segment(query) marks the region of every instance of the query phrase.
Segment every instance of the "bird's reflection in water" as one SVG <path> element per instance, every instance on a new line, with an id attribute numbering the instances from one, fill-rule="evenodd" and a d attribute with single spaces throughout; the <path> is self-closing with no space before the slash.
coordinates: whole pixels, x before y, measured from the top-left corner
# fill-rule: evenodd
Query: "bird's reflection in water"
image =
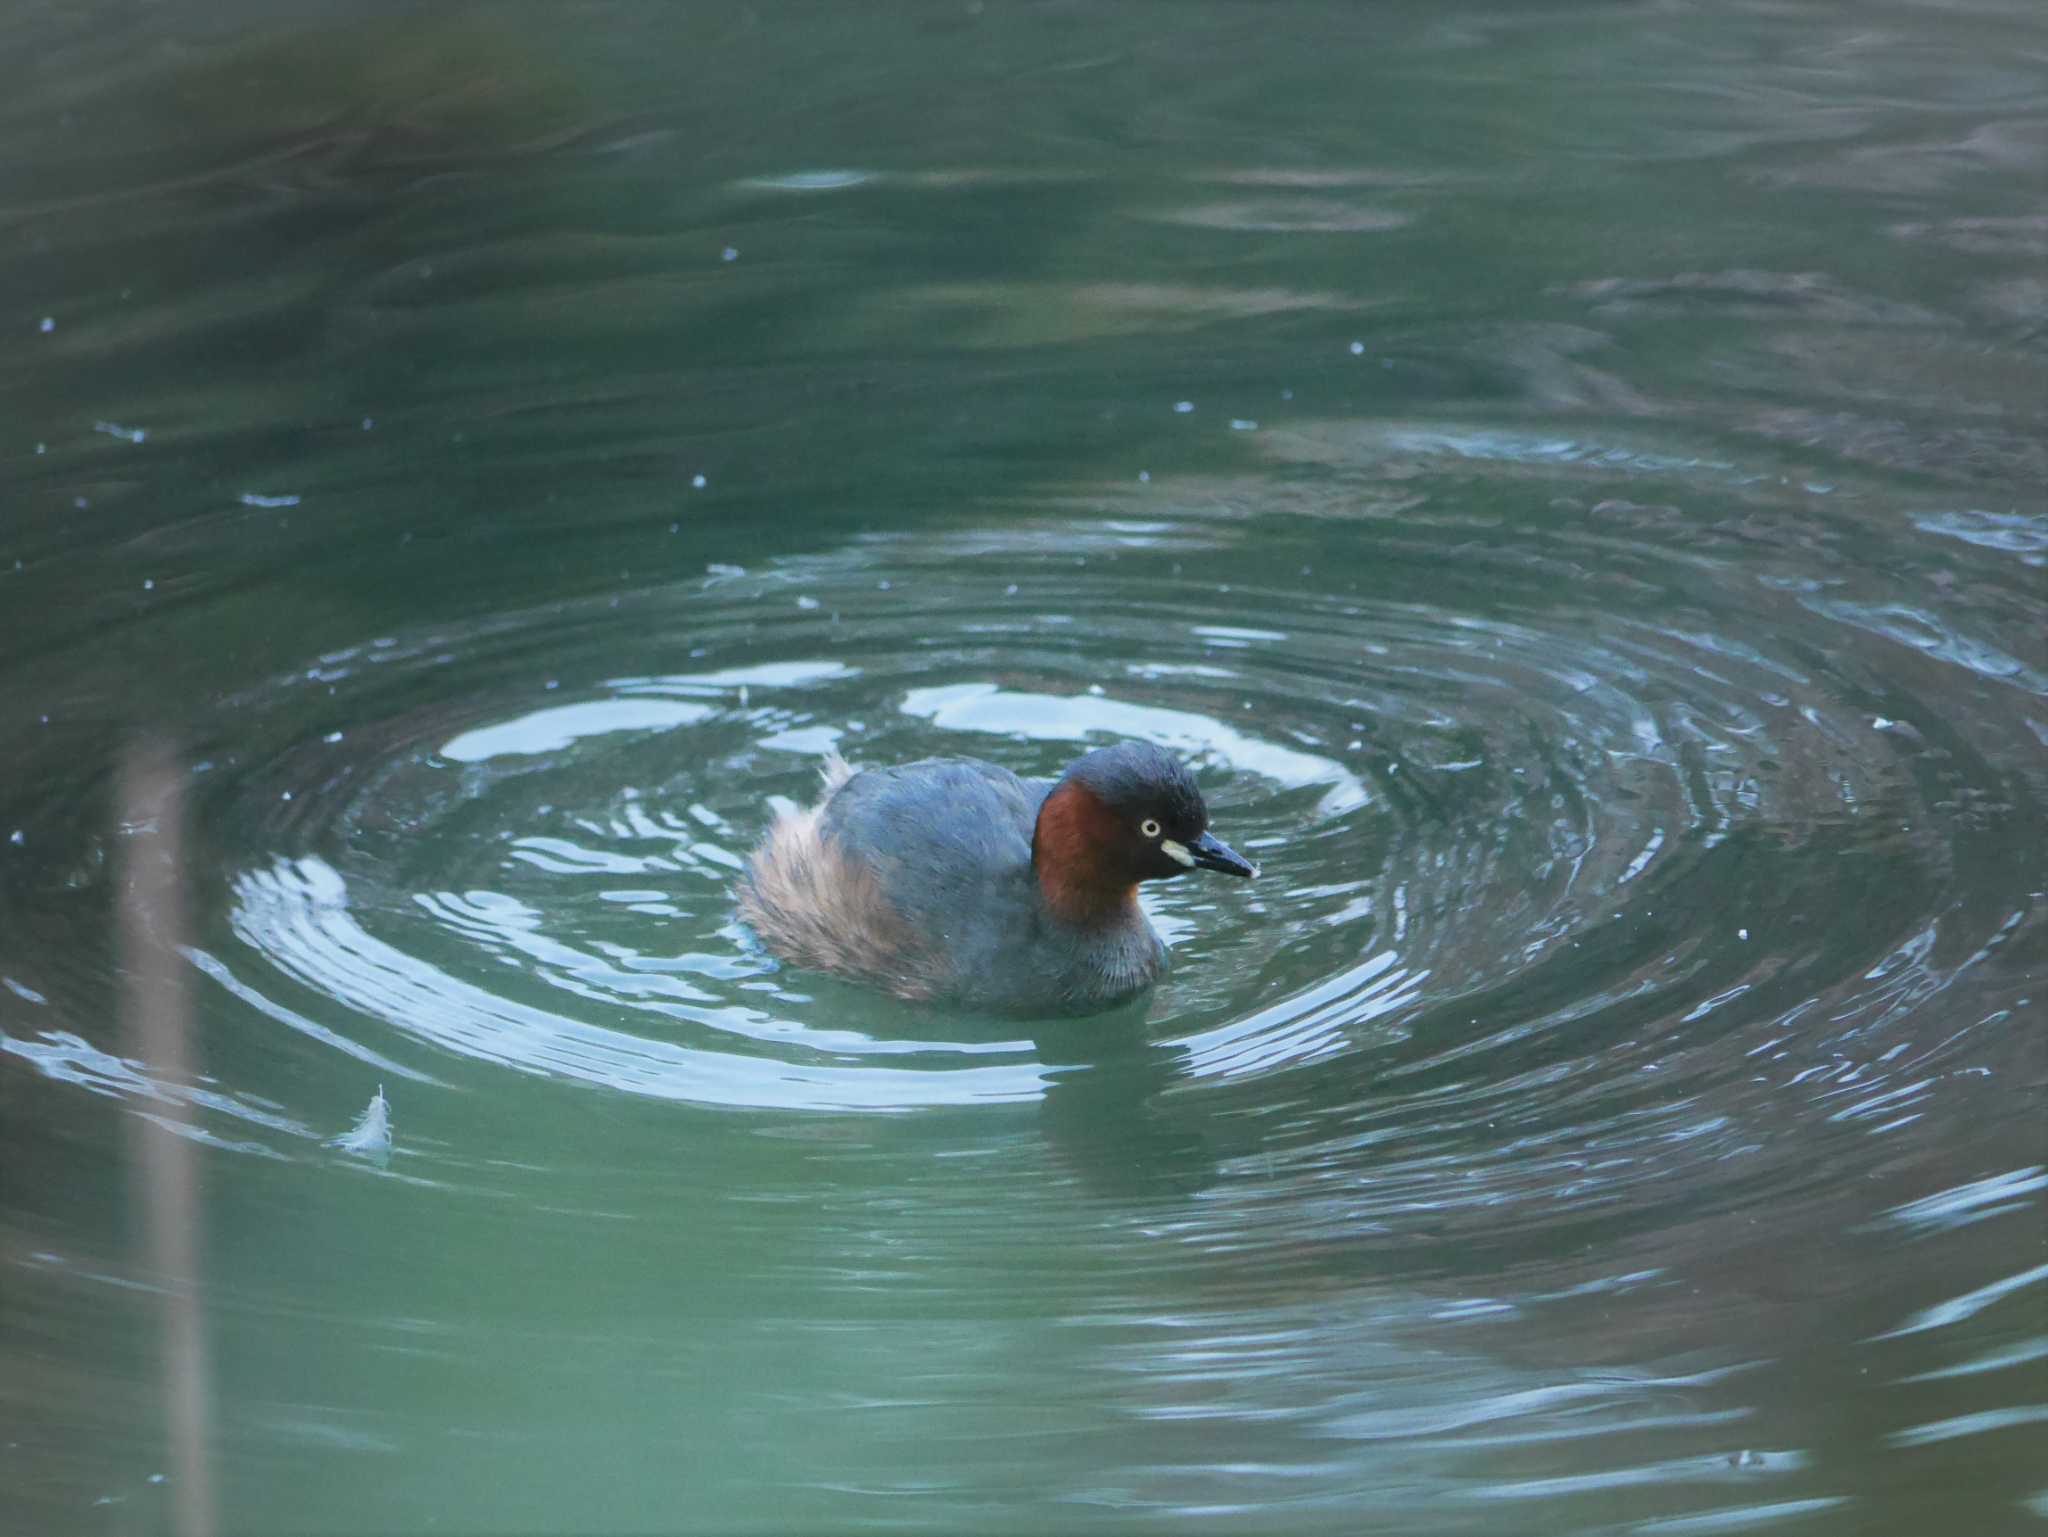
<path id="1" fill-rule="evenodd" d="M 1109 1013 L 1078 1020 L 1049 1022 L 1034 1028 L 1034 1040 L 1048 1083 L 1040 1120 L 1053 1153 L 1095 1194 L 1123 1198 L 1178 1197 L 1207 1188 L 1216 1179 L 1217 1157 L 1198 1116 L 1184 1114 L 1167 1099 L 1166 1091 L 1184 1075 L 1188 1049 L 1145 1039 L 1138 1028 L 1144 1009 L 1143 1001 Z"/>

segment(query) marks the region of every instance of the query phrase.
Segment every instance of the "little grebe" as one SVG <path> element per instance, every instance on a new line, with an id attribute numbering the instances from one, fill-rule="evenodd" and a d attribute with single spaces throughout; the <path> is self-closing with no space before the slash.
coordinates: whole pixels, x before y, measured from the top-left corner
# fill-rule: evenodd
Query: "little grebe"
<path id="1" fill-rule="evenodd" d="M 1165 949 L 1137 902 L 1138 882 L 1181 875 L 1198 867 L 1250 878 L 1255 868 L 1207 832 L 1207 809 L 1187 767 L 1154 745 L 1127 743 L 1083 755 L 1055 782 L 1025 779 L 984 760 L 945 757 L 857 773 L 835 754 L 824 767 L 824 795 L 814 807 L 780 817 L 754 852 L 738 891 L 740 911 L 773 952 L 792 963 L 873 983 L 901 997 L 1014 1014 L 1076 1014 L 1105 1008 L 1151 984 L 1165 966 Z"/>

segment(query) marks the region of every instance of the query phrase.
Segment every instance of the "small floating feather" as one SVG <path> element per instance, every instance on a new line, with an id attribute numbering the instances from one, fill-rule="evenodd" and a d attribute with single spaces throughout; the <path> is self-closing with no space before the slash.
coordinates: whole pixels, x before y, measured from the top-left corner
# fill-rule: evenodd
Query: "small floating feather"
<path id="1" fill-rule="evenodd" d="M 372 1159 L 381 1162 L 389 1158 L 392 1140 L 389 1117 L 389 1103 L 380 1084 L 376 1093 L 349 1132 L 331 1140 L 330 1145 L 347 1153 Z"/>

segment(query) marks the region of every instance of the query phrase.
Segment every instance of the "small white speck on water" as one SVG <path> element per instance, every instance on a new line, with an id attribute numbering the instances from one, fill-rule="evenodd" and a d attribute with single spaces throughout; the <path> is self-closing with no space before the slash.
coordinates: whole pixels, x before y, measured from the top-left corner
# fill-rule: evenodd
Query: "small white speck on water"
<path id="1" fill-rule="evenodd" d="M 1746 942 L 1749 938 L 1749 931 L 1746 927 L 1738 929 L 1738 939 Z"/>
<path id="2" fill-rule="evenodd" d="M 57 326 L 53 316 L 45 316 L 40 319 L 38 329 L 43 334 L 52 333 Z"/>
<path id="3" fill-rule="evenodd" d="M 1178 414 L 1190 414 L 1196 409 L 1195 404 L 1187 399 L 1175 403 L 1173 410 Z"/>
<path id="4" fill-rule="evenodd" d="M 89 508 L 91 504 L 89 498 L 82 496 L 76 496 L 73 503 L 75 509 L 82 510 Z"/>
<path id="5" fill-rule="evenodd" d="M 1347 749 L 1353 751 L 1361 750 L 1364 744 L 1361 739 L 1352 739 L 1347 744 Z"/>
<path id="6" fill-rule="evenodd" d="M 292 802 L 294 793 L 288 790 L 281 792 L 280 798 L 282 802 Z"/>
<path id="7" fill-rule="evenodd" d="M 1087 689 L 1087 693 L 1093 696 L 1100 697 L 1105 694 L 1105 690 L 1101 684 L 1090 684 Z"/>
<path id="8" fill-rule="evenodd" d="M 743 709 L 748 707 L 750 700 L 749 687 L 744 683 L 739 686 L 738 693 L 738 702 Z"/>
<path id="9" fill-rule="evenodd" d="M 691 484 L 694 489 L 704 489 L 708 487 L 708 479 L 702 472 L 692 476 Z"/>
<path id="10" fill-rule="evenodd" d="M 1009 583 L 1005 589 L 1005 596 L 1015 596 L 1020 591 L 1018 584 L 1014 583 Z"/>
<path id="11" fill-rule="evenodd" d="M 820 606 L 819 600 L 808 595 L 800 595 L 796 600 L 797 607 L 803 610 L 815 610 Z"/>
<path id="12" fill-rule="evenodd" d="M 1230 423 L 1231 430 L 1238 431 L 1247 431 L 1256 430 L 1258 426 L 1258 421 L 1250 419 L 1232 419 Z"/>
<path id="13" fill-rule="evenodd" d="M 1284 401 L 1292 401 L 1294 397 L 1294 391 L 1290 388 L 1284 388 L 1280 393 L 1280 398 Z"/>
<path id="14" fill-rule="evenodd" d="M 9 841 L 11 845 L 19 847 L 25 845 L 25 837 L 24 832 L 20 829 L 16 829 L 11 835 Z"/>
<path id="15" fill-rule="evenodd" d="M 887 591 L 891 590 L 892 584 L 888 579 L 880 579 L 877 583 L 877 589 L 883 591 Z"/>
<path id="16" fill-rule="evenodd" d="M 553 691 L 559 688 L 559 680 L 553 679 L 549 679 L 544 682 L 543 687 L 545 691 Z"/>
<path id="17" fill-rule="evenodd" d="M 1362 356 L 1366 350 L 1362 340 L 1353 340 L 1349 345 L 1349 351 L 1354 356 Z"/>
<path id="18" fill-rule="evenodd" d="M 102 420 L 94 423 L 93 431 L 119 438 L 138 445 L 146 441 L 148 434 L 147 428 L 127 427 L 117 423 Z"/>
<path id="19" fill-rule="evenodd" d="M 1877 716 L 1872 719 L 1872 729 L 1881 731 L 1890 729 L 1895 723 L 1888 718 Z"/>
<path id="20" fill-rule="evenodd" d="M 154 589 L 155 585 L 154 579 L 145 579 L 142 584 L 144 591 L 150 591 Z"/>
<path id="21" fill-rule="evenodd" d="M 160 1485 L 167 1482 L 167 1477 L 162 1471 L 148 1475 L 147 1482 L 153 1485 Z"/>
<path id="22" fill-rule="evenodd" d="M 344 733 L 338 730 L 329 733 L 324 736 L 323 741 L 329 745 L 338 744 L 344 740 Z"/>
<path id="23" fill-rule="evenodd" d="M 738 247 L 728 246 L 722 250 L 721 259 L 728 263 L 736 261 L 740 254 Z"/>
<path id="24" fill-rule="evenodd" d="M 373 418 L 367 417 L 363 417 L 360 424 L 361 430 L 367 432 L 373 430 L 375 423 Z"/>
<path id="25" fill-rule="evenodd" d="M 243 492 L 237 499 L 244 505 L 256 508 L 285 508 L 299 506 L 302 497 L 295 494 L 283 494 L 271 495 L 252 492 Z"/>
<path id="26" fill-rule="evenodd" d="M 669 534 L 673 535 L 679 532 L 679 523 L 672 522 L 668 527 Z"/>
<path id="27" fill-rule="evenodd" d="M 1149 483 L 1151 478 L 1149 472 L 1141 470 L 1138 475 L 1139 482 L 1144 483 Z"/>
<path id="28" fill-rule="evenodd" d="M 46 454 L 47 450 L 47 444 L 40 441 L 35 444 L 35 454 L 39 456 Z"/>

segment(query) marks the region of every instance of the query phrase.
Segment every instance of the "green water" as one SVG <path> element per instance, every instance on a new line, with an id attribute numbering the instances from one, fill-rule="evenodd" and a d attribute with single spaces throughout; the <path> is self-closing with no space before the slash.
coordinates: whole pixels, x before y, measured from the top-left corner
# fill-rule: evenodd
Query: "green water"
<path id="1" fill-rule="evenodd" d="M 221 1530 L 242 1533 L 1184 1530 L 1426 1533 L 2025 1532 L 2048 1518 L 2048 1009 L 2048 19 L 2033 4 L 683 7 L 628 3 L 414 14 L 402 8 L 9 7 L 0 39 L 0 742 L 0 1529 L 149 1534 L 178 1522 L 137 1158 L 189 1157 L 198 1181 L 208 1465 Z M 1129 734 L 1187 755 L 1221 834 L 1264 874 L 1147 891 L 1175 966 L 1143 1004 L 1058 1026 L 957 1018 L 777 967 L 735 921 L 728 884 L 778 797 L 805 798 L 827 749 L 873 764 L 964 751 L 1034 774 Z M 115 910 L 139 827 L 115 803 L 116 764 L 143 731 L 170 736 L 182 774 L 196 1080 L 158 1073 L 123 1030 Z M 383 1086 L 389 1157 L 334 1146 Z"/>

